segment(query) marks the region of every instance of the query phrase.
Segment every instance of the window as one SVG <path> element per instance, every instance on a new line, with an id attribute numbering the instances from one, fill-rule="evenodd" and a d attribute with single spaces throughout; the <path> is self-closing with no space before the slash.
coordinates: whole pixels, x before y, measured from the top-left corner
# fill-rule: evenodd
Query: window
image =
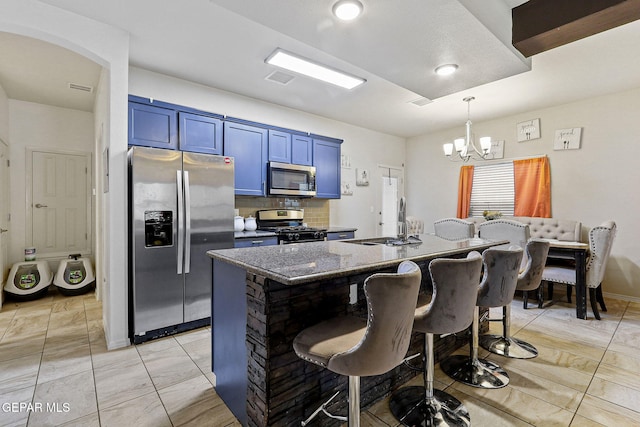
<path id="1" fill-rule="evenodd" d="M 501 212 L 504 216 L 513 216 L 515 195 L 514 186 L 514 166 L 512 161 L 503 163 L 475 166 L 473 173 L 473 178 L 469 216 L 482 216 L 485 210 L 497 211 Z"/>

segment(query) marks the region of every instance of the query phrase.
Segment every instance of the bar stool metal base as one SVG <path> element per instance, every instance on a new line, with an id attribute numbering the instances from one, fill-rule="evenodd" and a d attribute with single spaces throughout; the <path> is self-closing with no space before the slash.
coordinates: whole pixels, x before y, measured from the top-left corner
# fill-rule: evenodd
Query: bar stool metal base
<path id="1" fill-rule="evenodd" d="M 479 339 L 479 345 L 490 352 L 511 358 L 524 359 L 535 358 L 538 354 L 537 349 L 532 345 L 524 341 L 511 337 L 506 338 L 500 335 L 482 335 Z"/>
<path id="2" fill-rule="evenodd" d="M 465 427 L 470 426 L 470 418 L 466 407 L 458 400 L 452 396 L 440 390 L 434 389 L 434 394 L 433 398 L 429 403 L 425 398 L 425 387 L 413 386 L 401 388 L 390 397 L 389 405 L 392 413 L 404 426 L 463 426 Z"/>
<path id="3" fill-rule="evenodd" d="M 506 371 L 496 364 L 490 361 L 477 359 L 473 361 L 469 356 L 461 355 L 453 355 L 441 361 L 440 364 L 441 369 L 450 377 L 458 381 L 471 386 L 482 388 L 492 389 L 505 387 L 509 382 L 509 377 Z"/>

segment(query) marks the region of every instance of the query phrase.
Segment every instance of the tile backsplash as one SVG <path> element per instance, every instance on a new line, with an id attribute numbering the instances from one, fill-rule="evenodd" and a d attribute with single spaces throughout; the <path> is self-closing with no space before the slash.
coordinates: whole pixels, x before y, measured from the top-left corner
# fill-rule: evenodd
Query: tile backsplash
<path id="1" fill-rule="evenodd" d="M 301 199 L 278 197 L 255 197 L 237 196 L 235 199 L 235 208 L 239 210 L 239 215 L 245 217 L 251 216 L 255 217 L 258 210 L 269 209 L 304 209 L 304 222 L 311 227 L 329 227 L 330 221 L 330 209 L 329 200 L 322 199 L 306 198 Z"/>

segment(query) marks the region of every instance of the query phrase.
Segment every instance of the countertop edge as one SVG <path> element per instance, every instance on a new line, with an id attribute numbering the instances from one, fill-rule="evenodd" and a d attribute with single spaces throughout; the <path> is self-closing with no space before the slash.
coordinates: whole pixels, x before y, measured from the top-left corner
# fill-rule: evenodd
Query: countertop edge
<path id="1" fill-rule="evenodd" d="M 360 266 L 345 268 L 338 270 L 308 275 L 304 275 L 290 278 L 238 260 L 233 257 L 226 256 L 215 250 L 207 251 L 206 254 L 214 260 L 219 260 L 235 266 L 240 267 L 250 273 L 256 274 L 286 285 L 298 285 L 311 282 L 361 274 L 370 271 L 382 269 L 396 266 L 405 260 L 409 260 L 419 262 L 440 257 L 454 255 L 464 252 L 467 248 L 463 249 L 453 249 L 425 255 L 377 261 Z M 477 247 L 469 249 L 469 251 L 481 251 L 490 247 L 502 243 L 506 243 L 506 240 L 498 243 L 494 242 L 488 242 Z M 336 241 L 333 243 L 349 245 L 350 243 Z"/>

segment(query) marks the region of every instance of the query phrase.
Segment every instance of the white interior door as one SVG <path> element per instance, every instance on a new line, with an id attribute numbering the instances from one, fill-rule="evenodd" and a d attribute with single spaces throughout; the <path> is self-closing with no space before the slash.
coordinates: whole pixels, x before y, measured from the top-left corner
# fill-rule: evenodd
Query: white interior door
<path id="1" fill-rule="evenodd" d="M 7 274 L 7 250 L 9 235 L 9 190 L 8 157 L 9 159 L 8 146 L 0 139 L 0 278 L 3 285 Z M 0 288 L 0 307 L 2 307 L 3 293 Z"/>
<path id="2" fill-rule="evenodd" d="M 29 211 L 32 235 L 27 239 L 36 249 L 37 256 L 67 256 L 74 253 L 86 254 L 90 252 L 90 186 L 89 180 L 90 154 L 74 154 L 38 151 L 31 151 L 31 190 Z"/>
<path id="3" fill-rule="evenodd" d="M 379 235 L 387 237 L 396 237 L 398 232 L 398 203 L 399 199 L 403 193 L 402 188 L 402 171 L 401 169 L 384 166 L 380 166 L 379 170 L 380 174 L 380 183 L 381 187 L 380 196 L 380 206 L 379 213 L 380 217 L 379 226 Z"/>

